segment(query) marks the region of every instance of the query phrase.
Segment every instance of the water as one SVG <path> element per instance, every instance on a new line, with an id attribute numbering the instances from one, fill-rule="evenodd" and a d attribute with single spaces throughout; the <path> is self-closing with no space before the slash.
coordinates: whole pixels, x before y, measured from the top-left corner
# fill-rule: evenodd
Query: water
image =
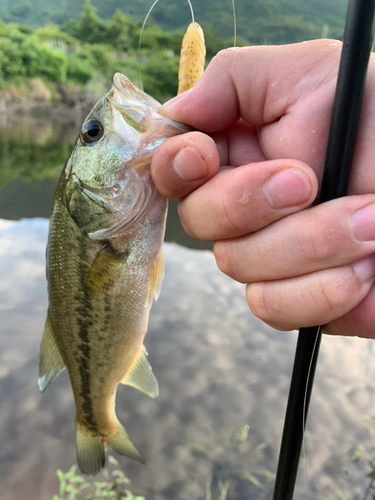
<path id="1" fill-rule="evenodd" d="M 227 500 L 271 500 L 273 488 L 272 476 L 275 472 L 296 340 L 296 332 L 276 332 L 252 316 L 246 304 L 243 285 L 237 284 L 217 271 L 212 252 L 188 249 L 170 242 L 165 247 L 166 273 L 160 298 L 153 307 L 146 342 L 150 361 L 160 384 L 160 397 L 154 400 L 128 387 L 119 387 L 116 409 L 119 417 L 148 461 L 146 468 L 119 456 L 119 468 L 133 481 L 129 489 L 151 500 L 199 500 L 207 498 L 205 489 L 208 482 L 213 500 L 219 500 L 218 482 L 230 482 Z M 0 136 L 0 443 L 0 499 L 5 500 L 50 500 L 58 491 L 55 469 L 68 470 L 75 461 L 74 438 L 74 406 L 66 372 L 62 374 L 43 395 L 39 394 L 36 382 L 38 352 L 47 306 L 45 275 L 45 247 L 51 198 L 64 158 L 59 158 L 72 146 L 76 130 L 62 125 L 46 124 L 38 128 L 11 124 Z M 364 463 L 354 463 L 352 458 L 359 444 L 364 445 L 370 456 L 374 454 L 374 344 L 366 339 L 323 338 L 309 415 L 306 445 L 310 500 L 337 499 L 336 489 L 348 499 L 363 500 L 370 480 L 366 475 L 371 469 Z M 188 245 L 195 244 L 184 235 L 172 208 L 168 231 L 169 240 Z M 304 475 L 299 474 L 295 499 L 306 499 Z M 238 431 L 245 425 L 250 426 L 247 437 L 241 445 Z M 259 481 L 262 489 L 251 480 L 252 476 Z"/>

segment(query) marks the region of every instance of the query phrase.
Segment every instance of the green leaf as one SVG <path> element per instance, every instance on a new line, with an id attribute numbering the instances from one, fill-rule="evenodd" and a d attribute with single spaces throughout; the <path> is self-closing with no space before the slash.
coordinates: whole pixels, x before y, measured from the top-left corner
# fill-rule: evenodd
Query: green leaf
<path id="1" fill-rule="evenodd" d="M 263 485 L 260 482 L 254 475 L 247 471 L 244 471 L 241 475 L 242 478 L 247 481 L 251 483 L 259 489 L 263 489 Z"/>
<path id="2" fill-rule="evenodd" d="M 333 494 L 340 500 L 347 500 L 346 496 L 339 490 L 335 488 L 333 490 Z"/>
<path id="3" fill-rule="evenodd" d="M 146 500 L 145 497 L 141 496 L 136 496 L 132 494 L 133 493 L 128 490 L 125 490 L 125 492 L 127 496 L 124 498 L 131 500 Z"/>
<path id="4" fill-rule="evenodd" d="M 205 500 L 212 500 L 211 485 L 212 487 L 212 478 L 211 480 L 206 482 L 205 487 Z"/>
<path id="5" fill-rule="evenodd" d="M 193 442 L 189 442 L 188 445 L 191 449 L 206 456 L 212 460 L 215 458 L 213 454 L 203 446 L 199 444 Z"/>
<path id="6" fill-rule="evenodd" d="M 254 452 L 254 454 L 256 454 L 263 450 L 264 448 L 268 446 L 267 442 L 263 442 L 261 443 L 255 447 Z"/>
<path id="7" fill-rule="evenodd" d="M 84 483 L 85 481 L 85 479 L 81 476 L 74 476 L 71 480 L 75 483 Z"/>
<path id="8" fill-rule="evenodd" d="M 253 474 L 259 475 L 265 478 L 267 482 L 271 482 L 275 480 L 276 476 L 276 474 L 266 469 L 259 469 L 261 470 L 256 470 L 252 471 L 252 475 Z"/>
<path id="9" fill-rule="evenodd" d="M 230 482 L 229 480 L 224 483 L 221 479 L 218 480 L 218 484 L 220 495 L 219 500 L 226 500 L 228 491 L 230 486 Z"/>

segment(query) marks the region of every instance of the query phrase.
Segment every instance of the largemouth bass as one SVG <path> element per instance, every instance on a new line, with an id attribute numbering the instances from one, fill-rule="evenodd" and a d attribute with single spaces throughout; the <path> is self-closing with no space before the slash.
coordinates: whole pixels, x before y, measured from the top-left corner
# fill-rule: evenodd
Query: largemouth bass
<path id="1" fill-rule="evenodd" d="M 85 474 L 94 475 L 103 467 L 105 460 L 104 443 L 117 452 L 143 464 L 144 460 L 115 415 L 115 396 L 118 383 L 130 385 L 153 397 L 158 395 L 158 384 L 147 359 L 143 343 L 153 298 L 158 296 L 163 273 L 162 245 L 167 207 L 167 201 L 157 192 L 150 175 L 150 162 L 155 149 L 167 138 L 188 131 L 187 127 L 159 115 L 156 111 L 160 104 L 136 87 L 123 75 L 116 73 L 111 91 L 98 102 L 83 124 L 82 130 L 59 181 L 53 203 L 47 252 L 47 273 L 49 296 L 49 309 L 41 346 L 39 370 L 39 386 L 43 392 L 66 366 L 68 370 L 76 406 L 76 449 L 79 468 Z"/>

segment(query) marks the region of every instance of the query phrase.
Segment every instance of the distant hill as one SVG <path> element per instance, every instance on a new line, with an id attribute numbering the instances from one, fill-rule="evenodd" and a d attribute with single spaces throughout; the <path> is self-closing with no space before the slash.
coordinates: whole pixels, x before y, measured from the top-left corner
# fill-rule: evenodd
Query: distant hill
<path id="1" fill-rule="evenodd" d="M 328 36 L 334 38 L 342 38 L 347 0 L 236 0 L 237 23 L 238 35 L 251 44 L 270 43 L 289 43 L 321 37 L 324 25 L 329 25 Z M 21 23 L 36 27 L 50 22 L 61 25 L 73 18 L 79 18 L 86 0 L 0 0 L 0 17 L 3 21 Z M 196 20 L 204 27 L 209 26 L 213 27 L 215 34 L 225 39 L 233 35 L 232 0 L 191 0 L 194 8 Z M 151 21 L 168 31 L 186 27 L 190 20 L 190 10 L 186 0 L 160 0 L 150 17 Z M 97 8 L 98 15 L 104 19 L 110 18 L 117 9 L 127 13 L 134 19 L 143 20 L 153 0 L 92 0 L 92 5 Z"/>

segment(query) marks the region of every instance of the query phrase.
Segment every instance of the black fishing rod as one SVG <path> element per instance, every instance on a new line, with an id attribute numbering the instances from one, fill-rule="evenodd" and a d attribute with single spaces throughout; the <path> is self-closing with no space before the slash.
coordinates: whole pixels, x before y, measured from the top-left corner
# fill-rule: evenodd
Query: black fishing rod
<path id="1" fill-rule="evenodd" d="M 375 0 L 349 0 L 341 57 L 328 141 L 323 178 L 319 204 L 346 195 L 355 143 L 369 58 L 373 42 L 374 26 Z M 322 333 L 322 326 L 300 328 L 298 339 L 279 457 L 273 500 L 292 500 L 308 410 Z"/>

